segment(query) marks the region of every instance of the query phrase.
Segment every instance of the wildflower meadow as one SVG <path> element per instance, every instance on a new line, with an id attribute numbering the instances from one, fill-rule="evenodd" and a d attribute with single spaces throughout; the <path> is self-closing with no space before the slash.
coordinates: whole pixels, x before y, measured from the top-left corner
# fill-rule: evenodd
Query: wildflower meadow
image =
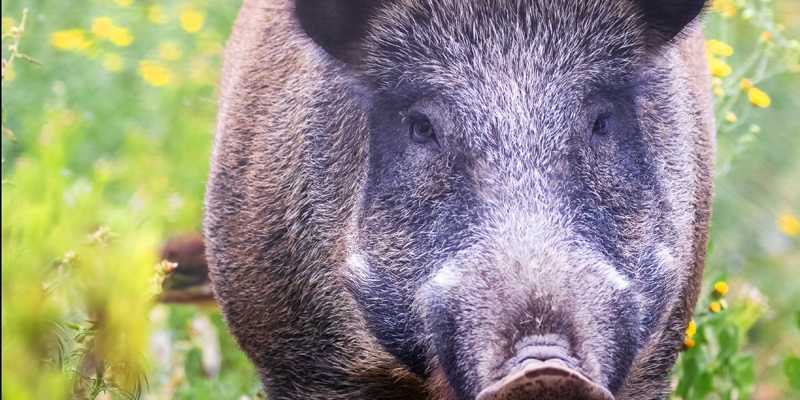
<path id="1" fill-rule="evenodd" d="M 157 300 L 176 265 L 161 259 L 160 249 L 169 238 L 202 231 L 203 197 L 215 121 L 217 88 L 224 46 L 240 2 L 200 0 L 3 0 L 2 9 L 2 399 L 264 399 L 256 373 L 229 335 L 214 304 L 163 304 Z M 704 30 L 716 109 L 717 141 L 716 194 L 704 288 L 693 321 L 687 326 L 684 347 L 673 372 L 673 399 L 800 399 L 800 42 L 800 2 L 796 0 L 716 0 L 708 13 Z"/>

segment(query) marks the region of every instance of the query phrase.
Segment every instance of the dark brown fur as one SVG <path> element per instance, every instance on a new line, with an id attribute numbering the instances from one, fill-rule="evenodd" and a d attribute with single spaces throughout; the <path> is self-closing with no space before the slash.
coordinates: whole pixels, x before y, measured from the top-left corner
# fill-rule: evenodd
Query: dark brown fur
<path id="1" fill-rule="evenodd" d="M 442 364 L 440 350 L 426 350 L 426 377 L 411 371 L 377 339 L 365 308 L 352 293 L 366 287 L 351 260 L 361 227 L 357 217 L 364 209 L 365 181 L 370 173 L 370 94 L 364 94 L 363 68 L 356 74 L 347 63 L 371 49 L 342 48 L 343 63 L 327 54 L 302 30 L 289 0 L 245 0 L 226 50 L 217 131 L 207 195 L 206 244 L 214 290 L 231 332 L 257 367 L 271 399 L 456 399 L 476 391 L 455 386 Z M 702 37 L 692 26 L 674 39 L 653 35 L 653 42 L 641 44 L 646 52 L 653 45 L 675 80 L 666 90 L 683 96 L 685 109 L 673 111 L 683 120 L 673 123 L 693 135 L 674 151 L 688 151 L 693 164 L 676 166 L 668 155 L 653 162 L 660 175 L 673 177 L 689 174 L 673 184 L 686 186 L 670 192 L 669 204 L 690 207 L 693 218 L 677 228 L 676 238 L 691 240 L 684 255 L 677 249 L 674 258 L 687 261 L 674 276 L 676 296 L 666 302 L 657 328 L 638 352 L 615 396 L 624 399 L 664 398 L 669 388 L 667 378 L 697 299 L 704 262 L 712 190 L 714 131 Z M 404 237 L 397 232 L 394 239 L 382 239 L 377 246 L 387 258 L 417 257 L 412 247 L 398 248 Z M 438 345 L 430 334 L 420 341 L 431 347 Z M 416 304 L 423 314 L 432 312 L 429 306 Z M 482 376 L 470 379 L 470 385 L 489 379 Z M 473 324 L 485 318 L 475 314 Z"/>

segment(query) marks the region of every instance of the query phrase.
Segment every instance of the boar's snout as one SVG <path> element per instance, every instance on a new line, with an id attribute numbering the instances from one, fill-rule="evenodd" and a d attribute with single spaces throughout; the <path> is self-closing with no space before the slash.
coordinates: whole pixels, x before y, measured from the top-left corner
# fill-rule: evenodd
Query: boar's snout
<path id="1" fill-rule="evenodd" d="M 614 396 L 606 389 L 594 383 L 578 372 L 568 367 L 559 359 L 555 359 L 544 361 L 528 359 L 522 368 L 483 390 L 477 395 L 477 400 L 557 399 L 568 400 L 613 400 Z"/>
<path id="2" fill-rule="evenodd" d="M 639 304 L 629 285 L 621 285 L 601 260 L 602 256 L 591 252 L 569 251 L 548 254 L 544 248 L 527 256 L 513 255 L 509 259 L 497 254 L 477 256 L 446 265 L 433 277 L 421 295 L 425 299 L 424 316 L 436 362 L 459 398 L 498 399 L 613 399 L 631 365 L 640 339 L 637 335 Z M 509 260 L 528 259 L 526 263 Z M 482 257 L 500 261 L 492 262 Z"/>
<path id="3" fill-rule="evenodd" d="M 479 393 L 476 400 L 551 399 L 567 399 L 606 400 L 615 398 L 607 389 L 594 383 L 582 373 L 578 362 L 567 348 L 566 342 L 552 335 L 529 337 L 516 345 L 516 354 L 506 361 L 502 369 L 505 375 Z"/>

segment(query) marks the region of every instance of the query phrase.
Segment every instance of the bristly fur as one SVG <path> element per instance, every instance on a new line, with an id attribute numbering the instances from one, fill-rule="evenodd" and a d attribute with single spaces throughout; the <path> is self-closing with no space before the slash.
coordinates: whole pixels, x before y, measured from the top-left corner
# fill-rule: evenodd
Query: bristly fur
<path id="1" fill-rule="evenodd" d="M 712 188 L 714 129 L 703 45 L 695 20 L 703 6 L 696 1 L 594 0 L 397 0 L 366 2 L 362 0 L 245 0 L 225 55 L 217 130 L 206 199 L 206 246 L 213 286 L 229 328 L 258 369 L 270 399 L 468 399 L 509 373 L 508 364 L 522 345 L 545 343 L 565 348 L 573 369 L 621 399 L 664 399 L 669 389 L 668 378 L 698 294 L 705 254 Z M 410 140 L 409 132 L 420 119 L 435 127 L 435 141 Z"/>

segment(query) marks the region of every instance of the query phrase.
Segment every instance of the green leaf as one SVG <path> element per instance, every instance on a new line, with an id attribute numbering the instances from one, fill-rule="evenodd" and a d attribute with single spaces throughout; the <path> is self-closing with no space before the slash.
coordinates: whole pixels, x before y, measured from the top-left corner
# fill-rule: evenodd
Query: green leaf
<path id="1" fill-rule="evenodd" d="M 70 328 L 77 331 L 80 331 L 82 328 L 78 325 L 74 323 L 66 322 L 65 325 Z"/>
<path id="2" fill-rule="evenodd" d="M 754 360 L 752 356 L 742 356 L 744 357 L 739 357 L 733 361 L 734 377 L 734 384 L 739 388 L 741 393 L 749 393 L 755 382 Z"/>
<path id="3" fill-rule="evenodd" d="M 703 399 L 709 395 L 713 390 L 713 374 L 707 371 L 702 374 L 699 379 L 695 388 L 695 399 Z"/>
<path id="4" fill-rule="evenodd" d="M 721 330 L 719 336 L 720 351 L 718 356 L 720 361 L 724 362 L 724 360 L 729 358 L 733 356 L 738 350 L 739 346 L 738 334 L 735 328 L 729 326 Z"/>
<path id="5" fill-rule="evenodd" d="M 682 362 L 680 363 L 681 369 L 681 373 L 675 393 L 678 397 L 685 399 L 693 398 L 692 393 L 697 383 L 699 376 L 699 372 L 701 368 L 699 364 L 699 360 L 695 356 L 691 356 L 686 353 L 682 354 Z"/>
<path id="6" fill-rule="evenodd" d="M 202 362 L 202 351 L 198 348 L 194 347 L 187 353 L 184 367 L 185 375 L 189 384 L 195 384 L 202 381 L 206 378 Z"/>
<path id="7" fill-rule="evenodd" d="M 789 356 L 786 360 L 784 366 L 784 371 L 789 381 L 790 386 L 795 389 L 800 389 L 800 358 L 796 356 Z"/>

